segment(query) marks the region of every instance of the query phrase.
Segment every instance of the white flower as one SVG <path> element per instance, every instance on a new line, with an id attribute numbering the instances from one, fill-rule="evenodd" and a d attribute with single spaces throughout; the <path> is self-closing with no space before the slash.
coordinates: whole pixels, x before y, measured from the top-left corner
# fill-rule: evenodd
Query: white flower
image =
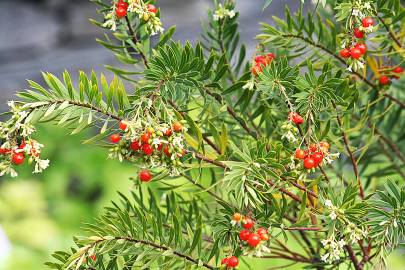
<path id="1" fill-rule="evenodd" d="M 365 2 L 367 3 L 364 3 L 364 8 L 367 9 L 371 9 L 371 6 L 369 2 Z"/>
<path id="2" fill-rule="evenodd" d="M 49 167 L 50 160 L 46 160 L 36 159 L 36 163 L 34 172 L 32 173 L 40 173 L 48 167 Z"/>
<path id="3" fill-rule="evenodd" d="M 250 81 L 248 82 L 241 88 L 251 90 L 255 89 L 254 88 L 254 84 L 255 86 L 254 81 Z"/>
<path id="4" fill-rule="evenodd" d="M 324 201 L 326 202 L 324 203 L 326 207 L 330 208 L 333 207 L 332 201 L 328 199 Z"/>
<path id="5" fill-rule="evenodd" d="M 236 14 L 234 10 L 231 10 L 224 8 L 220 3 L 218 9 L 214 12 L 213 19 L 216 21 L 226 18 L 226 17 L 233 18 Z"/>
<path id="6" fill-rule="evenodd" d="M 361 11 L 357 9 L 353 9 L 352 11 L 352 15 L 355 16 L 359 16 L 360 12 Z"/>
<path id="7" fill-rule="evenodd" d="M 295 137 L 295 136 L 293 132 L 289 131 L 288 131 L 282 135 L 281 139 L 287 138 L 286 139 L 291 142 L 295 142 L 299 140 Z"/>
<path id="8" fill-rule="evenodd" d="M 337 217 L 336 213 L 334 211 L 331 211 L 330 215 L 329 213 L 329 217 L 333 220 L 335 220 Z"/>

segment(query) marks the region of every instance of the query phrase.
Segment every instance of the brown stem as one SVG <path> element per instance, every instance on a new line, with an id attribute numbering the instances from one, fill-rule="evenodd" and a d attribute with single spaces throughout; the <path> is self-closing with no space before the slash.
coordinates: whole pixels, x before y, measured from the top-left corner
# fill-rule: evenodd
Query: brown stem
<path id="1" fill-rule="evenodd" d="M 268 183 L 272 186 L 273 186 L 283 193 L 285 194 L 294 200 L 301 203 L 301 198 L 287 190 L 283 188 L 279 187 L 276 186 L 275 183 L 270 180 L 267 180 Z"/>
<path id="2" fill-rule="evenodd" d="M 350 258 L 353 263 L 354 266 L 356 270 L 362 270 L 363 268 L 359 263 L 355 254 L 351 246 L 349 245 L 345 245 L 346 249 L 348 252 Z"/>
<path id="3" fill-rule="evenodd" d="M 136 45 L 139 41 L 134 30 L 133 29 L 130 21 L 128 17 L 129 16 L 125 16 L 125 18 L 127 25 L 129 31 L 132 38 L 133 43 Z M 146 68 L 149 68 L 148 61 L 145 55 L 142 51 L 138 50 L 141 57 L 143 61 Z"/>
<path id="4" fill-rule="evenodd" d="M 359 192 L 360 197 L 364 200 L 365 196 L 358 169 L 357 161 L 352 152 L 350 149 L 350 143 L 347 135 L 343 127 L 342 121 L 340 117 L 335 103 L 333 101 L 332 104 L 336 112 L 336 116 L 337 122 L 341 131 L 346 150 L 350 158 L 355 176 L 358 184 Z"/>

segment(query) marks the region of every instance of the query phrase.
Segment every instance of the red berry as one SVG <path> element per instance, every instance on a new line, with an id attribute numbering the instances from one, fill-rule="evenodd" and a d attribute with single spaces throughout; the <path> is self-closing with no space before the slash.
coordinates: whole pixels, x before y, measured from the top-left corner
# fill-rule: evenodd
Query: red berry
<path id="1" fill-rule="evenodd" d="M 363 27 L 368 27 L 373 25 L 374 23 L 374 22 L 373 18 L 369 17 L 365 17 L 364 19 L 363 17 L 362 23 Z"/>
<path id="2" fill-rule="evenodd" d="M 274 53 L 268 53 L 266 56 L 271 59 L 275 59 L 276 58 Z"/>
<path id="3" fill-rule="evenodd" d="M 243 221 L 243 226 L 245 229 L 249 229 L 253 227 L 254 223 L 255 222 L 251 219 L 247 217 L 247 219 L 246 217 Z"/>
<path id="4" fill-rule="evenodd" d="M 296 149 L 295 153 L 295 157 L 298 159 L 304 159 L 306 155 L 304 150 L 300 149 Z"/>
<path id="5" fill-rule="evenodd" d="M 150 133 L 145 133 L 141 135 L 141 141 L 146 144 L 149 142 L 150 137 Z"/>
<path id="6" fill-rule="evenodd" d="M 152 178 L 152 174 L 147 170 L 143 170 L 139 172 L 139 179 L 143 182 L 149 182 Z"/>
<path id="7" fill-rule="evenodd" d="M 117 143 L 121 140 L 121 136 L 118 134 L 113 134 L 112 136 L 111 134 L 110 141 L 113 143 Z"/>
<path id="8" fill-rule="evenodd" d="M 158 145 L 157 150 L 160 151 L 162 150 L 163 146 L 163 144 L 162 143 Z"/>
<path id="9" fill-rule="evenodd" d="M 351 57 L 355 59 L 359 59 L 363 54 L 361 50 L 359 48 L 353 47 L 352 49 L 351 47 L 350 53 Z"/>
<path id="10" fill-rule="evenodd" d="M 181 158 L 182 157 L 186 154 L 186 150 L 185 149 L 181 149 L 179 153 L 176 155 Z"/>
<path id="11" fill-rule="evenodd" d="M 142 152 L 143 151 L 145 155 L 149 156 L 153 154 L 153 149 L 151 145 L 146 143 L 147 144 L 143 144 L 142 148 Z"/>
<path id="12" fill-rule="evenodd" d="M 266 233 L 260 235 L 261 241 L 268 241 L 269 239 L 269 235 Z"/>
<path id="13" fill-rule="evenodd" d="M 128 3 L 125 2 L 121 0 L 119 0 L 116 5 L 117 8 L 120 7 L 127 9 L 128 9 Z"/>
<path id="14" fill-rule="evenodd" d="M 171 154 L 169 150 L 169 146 L 165 146 L 163 150 L 163 151 L 168 158 L 169 156 L 170 158 Z"/>
<path id="15" fill-rule="evenodd" d="M 251 71 L 254 76 L 257 76 L 262 70 L 262 69 L 259 65 L 255 65 L 257 66 L 252 67 Z"/>
<path id="16" fill-rule="evenodd" d="M 116 15 L 118 18 L 122 18 L 126 16 L 127 12 L 127 9 L 123 7 L 117 7 L 116 10 Z"/>
<path id="17" fill-rule="evenodd" d="M 181 132 L 183 129 L 183 125 L 179 122 L 174 122 L 172 125 L 173 131 L 176 132 Z"/>
<path id="18" fill-rule="evenodd" d="M 392 70 L 394 73 L 398 73 L 399 74 L 403 73 L 404 70 L 405 69 L 400 66 L 399 66 L 397 67 Z"/>
<path id="19" fill-rule="evenodd" d="M 355 44 L 355 48 L 356 48 L 360 50 L 362 54 L 365 54 L 367 50 L 367 48 L 366 44 L 362 43 L 357 43 Z"/>
<path id="20" fill-rule="evenodd" d="M 19 149 L 24 149 L 26 146 L 27 145 L 25 141 L 22 141 L 19 147 Z"/>
<path id="21" fill-rule="evenodd" d="M 20 165 L 24 162 L 25 158 L 25 157 L 24 153 L 20 153 L 22 152 L 18 153 L 14 153 L 12 157 L 12 162 L 16 165 Z"/>
<path id="22" fill-rule="evenodd" d="M 97 260 L 97 256 L 94 254 L 90 256 L 91 260 L 93 260 L 93 262 L 96 262 Z"/>
<path id="23" fill-rule="evenodd" d="M 241 230 L 239 234 L 239 236 L 240 240 L 245 241 L 247 241 L 248 240 L 251 233 L 250 231 L 245 229 L 246 230 Z"/>
<path id="24" fill-rule="evenodd" d="M 262 227 L 260 228 L 255 232 L 260 235 L 263 234 L 267 234 L 267 229 L 266 229 Z"/>
<path id="25" fill-rule="evenodd" d="M 233 268 L 237 267 L 239 262 L 238 258 L 234 256 L 230 256 L 232 257 L 229 257 L 227 262 L 227 266 Z"/>
<path id="26" fill-rule="evenodd" d="M 223 264 L 228 265 L 228 262 L 229 258 L 223 258 L 221 261 L 221 265 L 225 265 Z"/>
<path id="27" fill-rule="evenodd" d="M 311 169 L 315 167 L 316 165 L 314 159 L 310 157 L 308 157 L 304 159 L 304 167 L 307 169 Z"/>
<path id="28" fill-rule="evenodd" d="M 384 75 L 385 76 L 381 76 L 379 79 L 379 83 L 382 85 L 386 85 L 390 84 L 390 80 L 389 77 Z"/>
<path id="29" fill-rule="evenodd" d="M 294 112 L 290 112 L 288 119 L 298 125 L 302 124 L 304 121 L 304 120 L 298 113 Z"/>
<path id="30" fill-rule="evenodd" d="M 342 49 L 339 53 L 343 58 L 349 58 L 351 55 L 350 50 L 346 48 Z"/>
<path id="31" fill-rule="evenodd" d="M 121 120 L 123 121 L 120 121 L 119 128 L 124 131 L 127 129 L 128 124 L 125 120 Z"/>
<path id="32" fill-rule="evenodd" d="M 250 235 L 248 240 L 247 241 L 248 245 L 252 247 L 256 247 L 260 243 L 261 239 L 259 235 L 254 233 Z"/>
<path id="33" fill-rule="evenodd" d="M 311 157 L 317 165 L 321 163 L 323 159 L 323 154 L 320 152 L 315 152 Z"/>
<path id="34" fill-rule="evenodd" d="M 10 149 L 4 148 L 0 148 L 0 155 L 4 155 L 9 153 L 10 151 Z"/>
<path id="35" fill-rule="evenodd" d="M 147 7 L 148 11 L 152 13 L 156 13 L 155 14 L 157 13 L 157 9 L 154 5 L 150 4 L 148 4 Z"/>
<path id="36" fill-rule="evenodd" d="M 170 137 L 172 134 L 172 130 L 170 129 L 166 129 L 165 134 L 164 132 L 165 136 Z"/>
<path id="37" fill-rule="evenodd" d="M 255 62 L 257 66 L 263 65 L 264 66 L 265 66 L 269 63 L 269 59 L 265 56 L 256 56 L 255 58 Z"/>
<path id="38" fill-rule="evenodd" d="M 363 38 L 364 36 L 364 31 L 363 33 L 360 29 L 359 31 L 359 28 L 355 28 L 354 31 L 354 36 L 357 38 Z"/>
<path id="39" fill-rule="evenodd" d="M 309 147 L 310 151 L 313 152 L 317 151 L 318 147 L 318 145 L 314 143 L 312 144 L 310 144 Z"/>
<path id="40" fill-rule="evenodd" d="M 136 151 L 140 149 L 141 145 L 139 142 L 139 141 L 136 140 L 136 141 L 131 142 L 130 148 L 134 151 Z"/>

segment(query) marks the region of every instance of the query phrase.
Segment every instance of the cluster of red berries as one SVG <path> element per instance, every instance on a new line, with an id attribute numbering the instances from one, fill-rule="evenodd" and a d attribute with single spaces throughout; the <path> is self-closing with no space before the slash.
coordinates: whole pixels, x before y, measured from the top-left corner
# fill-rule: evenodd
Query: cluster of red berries
<path id="1" fill-rule="evenodd" d="M 128 3 L 123 1 L 124 0 L 119 0 L 116 4 L 115 15 L 116 13 L 117 18 L 121 19 L 127 15 L 128 7 L 129 6 Z M 150 4 L 148 4 L 147 7 L 148 11 L 155 14 L 157 13 L 157 9 L 154 5 Z"/>
<path id="2" fill-rule="evenodd" d="M 152 156 L 156 151 L 159 153 L 163 152 L 166 156 L 166 157 L 171 158 L 172 154 L 176 154 L 179 158 L 184 156 L 186 152 L 184 148 L 180 149 L 177 153 L 172 153 L 176 150 L 168 144 L 161 144 L 153 146 L 152 143 L 152 139 L 158 136 L 155 131 L 153 127 L 148 127 L 144 133 L 138 138 L 140 139 L 130 141 L 129 148 L 134 152 L 140 153 L 146 156 Z M 167 128 L 164 133 L 159 135 L 163 136 L 167 139 L 172 136 L 173 132 L 178 133 L 182 132 L 184 128 L 181 122 L 176 121 L 172 124 L 171 128 Z M 152 174 L 147 170 L 142 170 L 139 174 L 139 179 L 143 182 L 149 182 L 152 178 Z M 110 138 L 111 143 L 117 144 L 122 140 L 122 136 L 119 134 L 113 134 Z M 119 124 L 119 128 L 124 132 L 128 131 L 128 121 L 122 120 Z"/>
<path id="3" fill-rule="evenodd" d="M 319 145 L 315 144 L 316 143 L 310 145 L 308 149 L 304 150 L 298 148 L 295 152 L 295 156 L 297 159 L 301 159 L 303 160 L 303 164 L 306 169 L 311 169 L 317 167 L 322 161 L 324 157 L 324 153 L 326 153 L 329 151 L 330 145 L 328 142 L 320 142 Z"/>
<path id="4" fill-rule="evenodd" d="M 248 246 L 252 248 L 256 248 L 261 242 L 262 241 L 268 241 L 269 239 L 268 231 L 264 228 L 262 227 L 258 229 L 255 232 L 254 229 L 255 223 L 254 222 L 251 218 L 242 216 L 240 213 L 235 213 L 232 218 L 234 222 L 239 223 L 239 221 L 244 229 L 239 232 L 239 237 L 241 241 L 245 242 Z"/>
<path id="5" fill-rule="evenodd" d="M 9 149 L 5 148 L 0 148 L 0 155 L 11 155 L 11 159 L 12 163 L 18 166 L 23 164 L 25 160 L 26 156 L 24 149 L 27 145 L 25 141 L 22 141 L 19 146 L 18 149 L 14 150 Z M 29 155 L 32 156 L 38 157 L 40 155 L 39 154 L 33 146 L 30 151 Z"/>
<path id="6" fill-rule="evenodd" d="M 255 64 L 252 68 L 252 70 L 251 70 L 253 75 L 256 76 L 262 71 L 262 68 L 268 65 L 275 59 L 275 55 L 273 53 L 269 53 L 265 55 L 260 55 L 255 57 L 255 61 L 254 59 Z"/>
<path id="7" fill-rule="evenodd" d="M 379 81 L 380 85 L 389 85 L 391 82 L 390 76 L 391 77 L 395 79 L 397 79 L 399 78 L 398 75 L 402 74 L 404 72 L 404 68 L 400 66 L 398 66 L 394 68 L 390 67 L 382 67 L 385 69 L 392 69 L 390 70 L 392 73 L 399 74 L 397 75 L 384 75 L 380 76 Z M 383 74 L 387 72 L 385 71 L 384 71 Z"/>
<path id="8" fill-rule="evenodd" d="M 297 125 L 299 125 L 303 123 L 304 121 L 303 117 L 296 112 L 290 112 L 288 117 L 288 121 L 289 120 Z"/>
<path id="9" fill-rule="evenodd" d="M 344 58 L 348 58 L 351 57 L 354 59 L 358 59 L 362 57 L 367 51 L 367 47 L 365 43 L 359 42 L 357 42 L 354 46 L 349 49 L 350 48 L 345 48 L 341 50 L 339 54 Z M 374 24 L 374 20 L 370 17 L 364 17 L 362 21 L 362 26 L 365 27 L 369 27 L 373 25 Z M 364 38 L 364 32 L 359 29 L 360 28 L 355 28 L 353 32 L 354 36 L 361 39 Z"/>

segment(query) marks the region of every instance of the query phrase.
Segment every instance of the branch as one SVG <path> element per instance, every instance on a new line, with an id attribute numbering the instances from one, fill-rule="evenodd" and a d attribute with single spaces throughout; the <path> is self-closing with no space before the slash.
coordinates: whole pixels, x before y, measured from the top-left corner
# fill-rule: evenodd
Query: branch
<path id="1" fill-rule="evenodd" d="M 395 35 L 386 23 L 385 20 L 376 13 L 375 12 L 375 16 L 377 16 L 377 17 L 383 25 L 389 34 L 389 35 L 392 39 L 398 46 L 400 48 L 402 48 L 402 46 L 401 42 L 397 39 Z"/>
<path id="2" fill-rule="evenodd" d="M 332 103 L 333 106 L 336 111 L 336 116 L 337 122 L 341 131 L 346 150 L 350 158 L 355 176 L 356 176 L 357 183 L 359 188 L 359 193 L 360 197 L 364 200 L 365 196 L 362 184 L 360 178 L 357 162 L 357 161 L 352 152 L 350 149 L 349 144 L 350 146 L 349 140 L 343 128 L 342 122 L 340 117 L 339 116 L 337 108 L 335 103 L 333 101 Z"/>
<path id="3" fill-rule="evenodd" d="M 132 36 L 132 40 L 135 45 L 140 41 L 138 40 L 135 32 L 132 27 L 131 23 L 128 17 L 129 16 L 125 16 L 125 18 L 127 25 L 129 31 L 131 36 Z M 143 61 L 146 68 L 149 68 L 148 61 L 144 53 L 138 49 L 140 55 Z"/>
<path id="4" fill-rule="evenodd" d="M 345 60 L 324 46 L 313 41 L 307 38 L 300 35 L 290 34 L 283 34 L 282 37 L 291 38 L 301 39 L 303 41 L 311 45 L 312 46 L 320 49 L 332 56 L 346 66 L 347 66 L 347 64 Z M 375 89 L 381 94 L 385 97 L 396 103 L 403 109 L 405 109 L 405 103 L 404 103 L 396 98 L 378 89 L 377 85 L 373 83 L 356 71 L 352 71 L 352 73 L 362 80 L 365 83 L 374 89 Z"/>
<path id="5" fill-rule="evenodd" d="M 227 110 L 230 115 L 240 124 L 245 131 L 255 139 L 257 139 L 258 138 L 256 132 L 255 132 L 247 126 L 246 122 L 241 118 L 237 116 L 236 112 L 229 106 L 227 104 Z M 204 90 L 207 94 L 211 96 L 217 101 L 221 104 L 222 104 L 223 100 L 220 95 L 214 93 L 209 90 L 210 89 L 204 88 Z"/>
<path id="6" fill-rule="evenodd" d="M 359 263 L 355 254 L 351 246 L 349 245 L 345 245 L 346 249 L 348 252 L 350 258 L 353 263 L 354 266 L 356 270 L 362 270 L 363 268 Z"/>

